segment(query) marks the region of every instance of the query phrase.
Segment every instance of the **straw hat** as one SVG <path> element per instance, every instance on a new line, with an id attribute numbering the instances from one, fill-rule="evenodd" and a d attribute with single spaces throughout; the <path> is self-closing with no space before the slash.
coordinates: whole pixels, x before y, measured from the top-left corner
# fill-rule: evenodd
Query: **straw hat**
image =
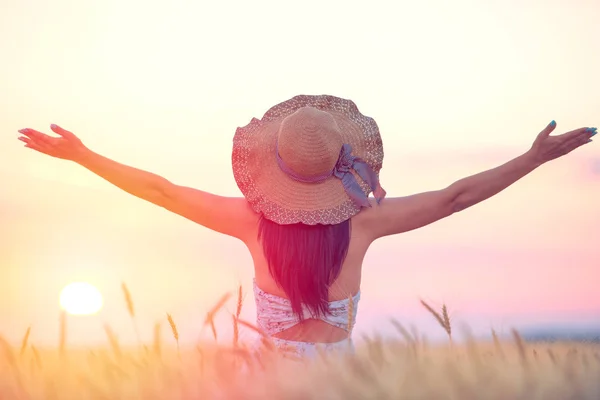
<path id="1" fill-rule="evenodd" d="M 372 118 L 362 115 L 352 101 L 327 95 L 310 96 L 300 95 L 272 107 L 260 120 L 253 118 L 248 125 L 237 129 L 233 141 L 232 161 L 234 177 L 238 186 L 254 211 L 279 224 L 303 223 L 308 225 L 323 224 L 337 224 L 354 216 L 364 207 L 369 207 L 368 196 L 372 191 L 378 203 L 386 194 L 379 184 L 379 174 L 383 159 L 383 148 L 378 126 Z"/>

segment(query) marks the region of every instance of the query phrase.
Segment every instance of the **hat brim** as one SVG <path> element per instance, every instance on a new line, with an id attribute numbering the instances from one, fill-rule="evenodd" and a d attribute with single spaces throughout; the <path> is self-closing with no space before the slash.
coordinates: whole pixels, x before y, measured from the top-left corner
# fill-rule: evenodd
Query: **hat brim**
<path id="1" fill-rule="evenodd" d="M 320 183 L 307 183 L 299 182 L 291 178 L 280 169 L 276 159 L 276 145 L 280 122 L 301 107 L 311 106 L 330 113 L 335 119 L 341 131 L 343 142 L 352 145 L 352 154 L 364 160 L 378 176 L 383 163 L 383 146 L 378 126 L 372 118 L 362 115 L 352 101 L 327 95 L 310 96 L 300 95 L 277 105 L 268 110 L 261 120 L 254 118 L 248 125 L 237 129 L 233 141 L 232 163 L 234 177 L 239 188 L 255 212 L 263 214 L 265 218 L 282 225 L 300 223 L 309 225 L 324 224 L 335 224 L 345 221 L 358 213 L 360 209 L 346 193 L 340 180 L 333 176 Z M 372 190 L 355 174 L 356 178 L 364 193 L 368 196 Z"/>

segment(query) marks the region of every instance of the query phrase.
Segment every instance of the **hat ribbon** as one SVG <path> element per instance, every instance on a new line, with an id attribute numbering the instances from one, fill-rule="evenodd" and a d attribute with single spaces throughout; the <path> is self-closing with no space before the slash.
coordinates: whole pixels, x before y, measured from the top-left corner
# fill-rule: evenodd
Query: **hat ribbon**
<path id="1" fill-rule="evenodd" d="M 358 207 L 370 207 L 368 197 L 363 191 L 350 170 L 354 170 L 364 182 L 368 184 L 378 204 L 385 197 L 386 193 L 384 189 L 380 186 L 379 180 L 376 174 L 364 160 L 351 154 L 352 150 L 351 145 L 346 143 L 342 145 L 338 160 L 334 168 L 327 173 L 316 176 L 306 176 L 297 173 L 287 166 L 280 156 L 278 150 L 276 153 L 277 162 L 281 170 L 293 179 L 300 182 L 307 183 L 319 183 L 333 176 L 341 180 L 344 190 Z"/>

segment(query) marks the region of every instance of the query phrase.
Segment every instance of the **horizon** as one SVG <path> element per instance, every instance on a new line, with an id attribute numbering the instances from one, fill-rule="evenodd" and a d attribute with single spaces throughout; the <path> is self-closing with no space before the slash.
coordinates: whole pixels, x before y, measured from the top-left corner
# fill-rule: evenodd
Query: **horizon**
<path id="1" fill-rule="evenodd" d="M 96 316 L 70 317 L 73 343 L 105 343 L 103 323 L 109 324 L 124 343 L 136 343 L 121 290 L 122 281 L 130 287 L 144 338 L 155 322 L 170 312 L 179 326 L 182 344 L 195 342 L 205 313 L 222 294 L 243 285 L 246 292 L 242 319 L 255 321 L 251 288 L 252 260 L 241 242 L 215 233 L 117 189 L 74 163 L 54 159 L 23 148 L 16 138 L 18 129 L 29 127 L 48 133 L 52 122 L 78 135 L 90 149 L 120 162 L 159 174 L 175 182 L 226 196 L 241 196 L 231 172 L 231 146 L 235 129 L 262 115 L 272 106 L 297 94 L 329 94 L 354 100 L 361 112 L 377 120 L 386 152 L 380 179 L 390 198 L 442 188 L 459 179 L 499 165 L 526 151 L 536 136 L 552 119 L 557 121 L 556 133 L 600 124 L 600 41 L 594 40 L 600 3 L 591 1 L 506 2 L 482 4 L 474 0 L 408 2 L 375 1 L 357 8 L 344 2 L 306 2 L 293 9 L 294 19 L 284 18 L 291 9 L 274 1 L 198 4 L 182 0 L 153 5 L 139 0 L 127 2 L 78 3 L 62 0 L 51 3 L 12 2 L 0 16 L 4 39 L 0 46 L 7 62 L 0 64 L 0 103 L 6 111 L 0 119 L 1 194 L 0 199 L 0 335 L 18 343 L 29 325 L 33 343 L 58 343 L 59 291 L 70 282 L 86 281 L 100 289 L 105 304 Z M 600 146 L 594 143 L 542 167 L 493 198 L 432 225 L 375 242 L 365 257 L 355 336 L 395 330 L 385 322 L 391 317 L 418 328 L 433 338 L 445 335 L 419 304 L 421 298 L 437 307 L 445 303 L 458 321 L 467 323 L 477 335 L 531 324 L 562 323 L 575 327 L 600 324 L 599 261 Z M 220 314 L 217 329 L 226 339 L 231 319 Z"/>

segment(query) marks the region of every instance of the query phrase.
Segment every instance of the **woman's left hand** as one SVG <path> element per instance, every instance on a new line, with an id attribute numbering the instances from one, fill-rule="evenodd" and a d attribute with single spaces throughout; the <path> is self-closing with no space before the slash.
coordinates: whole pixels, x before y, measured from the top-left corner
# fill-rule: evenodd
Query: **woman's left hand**
<path id="1" fill-rule="evenodd" d="M 52 123 L 51 127 L 52 131 L 61 137 L 54 137 L 29 128 L 18 130 L 22 135 L 18 139 L 25 143 L 25 147 L 32 149 L 44 154 L 57 158 L 76 161 L 84 154 L 87 149 L 79 138 L 72 133 Z"/>

